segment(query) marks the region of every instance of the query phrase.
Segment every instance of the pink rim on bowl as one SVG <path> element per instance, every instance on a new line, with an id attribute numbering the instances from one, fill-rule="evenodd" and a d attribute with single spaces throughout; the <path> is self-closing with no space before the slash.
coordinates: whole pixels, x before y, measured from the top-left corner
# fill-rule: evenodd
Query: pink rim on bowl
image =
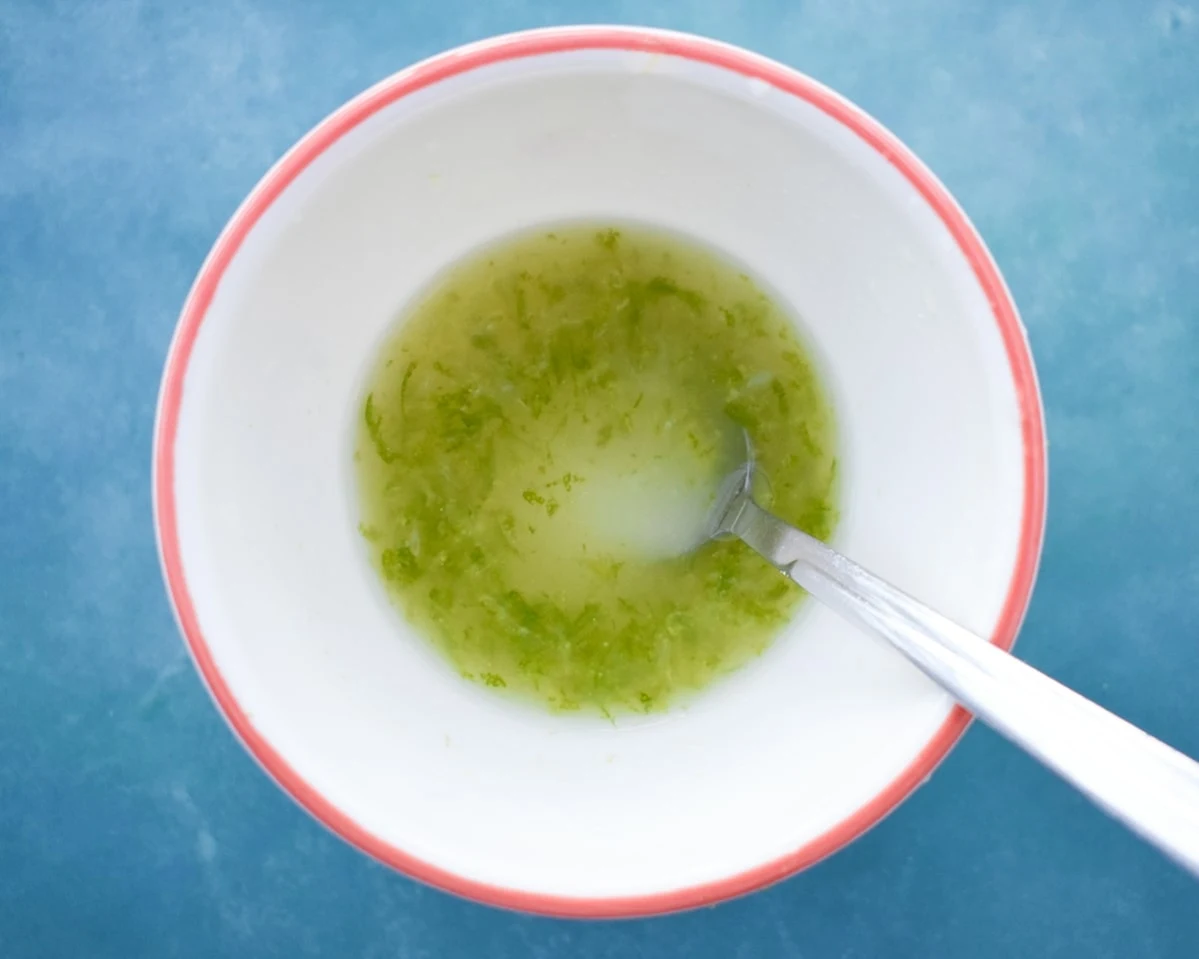
<path id="1" fill-rule="evenodd" d="M 917 189 L 953 236 L 987 297 L 1007 353 L 1021 413 L 1024 456 L 1024 504 L 1018 557 L 992 643 L 1010 650 L 1026 610 L 1038 564 L 1044 528 L 1046 485 L 1044 426 L 1039 391 L 1026 339 L 1011 297 L 980 237 L 942 184 L 895 136 L 846 100 L 798 72 L 767 59 L 721 43 L 692 36 L 628 27 L 576 27 L 533 31 L 500 37 L 444 53 L 387 79 L 337 110 L 310 132 L 260 181 L 227 225 L 201 269 L 184 306 L 167 361 L 159 403 L 153 451 L 153 487 L 156 528 L 167 587 L 185 640 L 207 686 L 230 725 L 267 772 L 307 811 L 342 838 L 382 862 L 431 885 L 482 903 L 542 914 L 576 917 L 626 917 L 662 913 L 702 906 L 753 891 L 809 867 L 855 839 L 887 815 L 931 773 L 965 731 L 971 716 L 956 707 L 910 765 L 873 799 L 835 827 L 782 857 L 720 880 L 650 895 L 602 898 L 558 897 L 479 883 L 431 865 L 372 835 L 303 780 L 254 726 L 225 681 L 201 631 L 181 560 L 174 488 L 174 448 L 183 389 L 193 345 L 221 278 L 249 232 L 291 181 L 344 134 L 387 105 L 442 80 L 494 63 L 539 55 L 593 49 L 612 49 L 665 54 L 712 65 L 761 81 L 817 107 L 879 152 Z"/>

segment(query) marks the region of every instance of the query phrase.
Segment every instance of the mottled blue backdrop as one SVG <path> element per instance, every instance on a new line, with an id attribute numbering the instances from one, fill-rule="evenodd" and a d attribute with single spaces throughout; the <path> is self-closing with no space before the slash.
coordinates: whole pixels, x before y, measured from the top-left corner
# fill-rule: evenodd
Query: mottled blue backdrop
<path id="1" fill-rule="evenodd" d="M 756 49 L 814 75 L 852 98 L 903 137 L 951 187 L 990 244 L 1024 314 L 1042 379 L 1051 447 L 1050 520 L 1041 577 L 1019 648 L 1024 657 L 1194 755 L 1199 749 L 1199 2 L 955 2 L 951 0 L 707 0 L 539 3 L 522 0 L 93 0 L 0 0 L 0 957 L 596 957 L 1091 957 L 1191 959 L 1199 954 L 1199 887 L 994 735 L 975 727 L 927 786 L 864 839 L 806 874 L 742 901 L 671 918 L 586 925 L 511 915 L 459 901 L 388 872 L 322 831 L 261 774 L 223 725 L 184 655 L 160 583 L 150 514 L 149 459 L 156 384 L 179 306 L 207 249 L 248 188 L 297 137 L 347 97 L 409 62 L 461 42 L 536 24 L 636 21 L 700 32 Z"/>

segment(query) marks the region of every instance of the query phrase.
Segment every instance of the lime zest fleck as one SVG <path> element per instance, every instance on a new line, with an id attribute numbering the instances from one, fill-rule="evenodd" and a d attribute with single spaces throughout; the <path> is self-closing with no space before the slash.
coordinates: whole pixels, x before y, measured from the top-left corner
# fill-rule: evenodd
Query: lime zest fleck
<path id="1" fill-rule="evenodd" d="M 383 574 L 388 581 L 405 584 L 413 582 L 422 575 L 421 567 L 415 555 L 406 545 L 401 547 L 384 549 L 381 555 L 381 563 Z"/>
<path id="2" fill-rule="evenodd" d="M 401 415 L 406 411 L 406 396 L 410 381 L 417 365 L 417 361 L 410 361 L 402 378 L 400 392 L 400 405 Z"/>
<path id="3" fill-rule="evenodd" d="M 374 396 L 373 392 L 367 395 L 364 411 L 364 420 L 370 438 L 377 455 L 384 463 L 389 464 L 396 462 L 398 455 L 386 442 L 382 433 L 382 415 L 374 408 Z"/>

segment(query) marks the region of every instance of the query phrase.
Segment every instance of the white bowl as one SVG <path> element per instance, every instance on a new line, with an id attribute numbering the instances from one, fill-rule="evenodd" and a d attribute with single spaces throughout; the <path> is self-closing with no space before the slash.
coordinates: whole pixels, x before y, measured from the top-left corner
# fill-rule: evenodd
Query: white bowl
<path id="1" fill-rule="evenodd" d="M 438 271 L 481 243 L 531 224 L 580 218 L 638 220 L 691 235 L 743 262 L 792 306 L 825 364 L 840 427 L 843 517 L 836 546 L 1006 648 L 1012 643 L 1031 591 L 1042 538 L 1046 487 L 1042 415 L 1032 362 L 1013 303 L 984 245 L 945 189 L 899 141 L 847 101 L 793 70 L 718 42 L 651 30 L 603 27 L 544 30 L 504 37 L 449 52 L 397 74 L 343 106 L 299 142 L 255 187 L 215 244 L 184 307 L 164 376 L 154 450 L 155 513 L 168 588 L 189 647 L 217 703 L 248 749 L 298 802 L 347 841 L 408 874 L 473 899 L 537 912 L 587 916 L 655 913 L 709 903 L 784 877 L 826 856 L 874 824 L 928 776 L 965 728 L 967 716 L 903 659 L 811 603 L 762 658 L 656 721 L 612 723 L 515 704 L 459 677 L 388 604 L 360 540 L 350 467 L 352 426 L 369 361 L 404 304 Z"/>

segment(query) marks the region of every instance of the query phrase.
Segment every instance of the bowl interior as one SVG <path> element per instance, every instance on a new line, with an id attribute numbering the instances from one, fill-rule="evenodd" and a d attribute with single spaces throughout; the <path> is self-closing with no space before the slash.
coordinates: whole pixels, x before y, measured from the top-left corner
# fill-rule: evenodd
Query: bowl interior
<path id="1" fill-rule="evenodd" d="M 307 148 L 297 176 L 281 187 L 277 170 L 248 202 L 256 211 L 201 317 L 182 376 L 170 489 L 180 565 L 210 684 L 215 674 L 240 713 L 234 722 L 271 769 L 337 828 L 395 864 L 425 863 L 428 877 L 495 886 L 519 895 L 601 900 L 666 894 L 765 869 L 781 874 L 849 838 L 884 811 L 897 779 L 944 734 L 951 701 L 898 656 L 811 603 L 761 659 L 669 714 L 638 721 L 552 715 L 507 701 L 459 678 L 388 605 L 359 539 L 350 460 L 352 424 L 366 370 L 400 310 L 437 272 L 479 244 L 535 223 L 577 219 L 642 221 L 687 234 L 741 261 L 790 305 L 823 363 L 840 427 L 843 517 L 836 546 L 986 636 L 998 629 L 1021 553 L 1027 494 L 1021 401 L 996 316 L 968 258 L 920 190 L 880 150 L 814 102 L 727 67 L 681 56 L 616 49 L 567 49 L 446 69 L 401 97 L 379 87 Z"/>

